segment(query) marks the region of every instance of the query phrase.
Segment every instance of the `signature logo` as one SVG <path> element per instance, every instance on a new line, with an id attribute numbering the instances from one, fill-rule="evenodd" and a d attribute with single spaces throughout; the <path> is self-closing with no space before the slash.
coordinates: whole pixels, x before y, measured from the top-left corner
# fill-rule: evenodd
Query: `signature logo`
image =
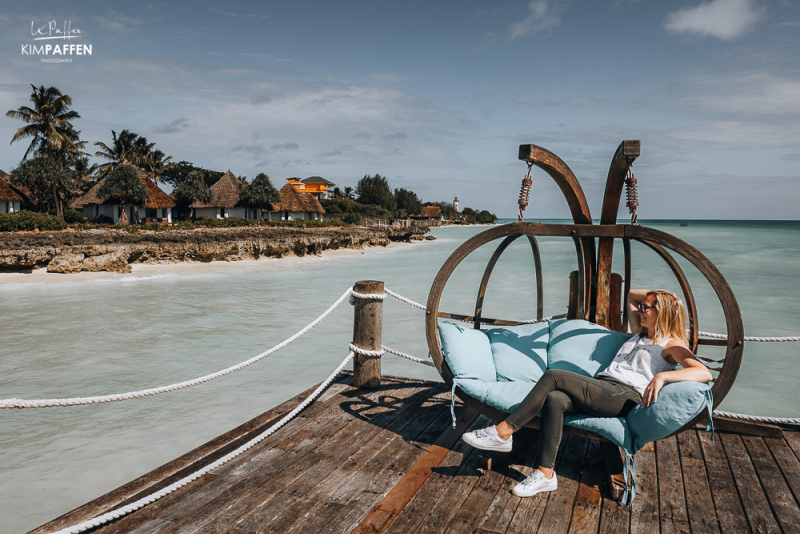
<path id="1" fill-rule="evenodd" d="M 73 63 L 72 56 L 92 56 L 92 44 L 80 44 L 67 42 L 83 36 L 82 30 L 72 25 L 72 21 L 66 20 L 60 25 L 56 20 L 52 20 L 43 25 L 37 25 L 36 21 L 31 22 L 30 31 L 33 43 L 21 44 L 21 55 L 26 56 L 40 56 L 41 63 Z M 38 43 L 38 41 L 59 40 L 55 43 Z"/>
<path id="2" fill-rule="evenodd" d="M 36 27 L 34 21 L 31 22 L 31 34 L 35 40 L 65 39 L 72 39 L 80 36 L 81 30 L 77 28 L 72 28 L 72 21 L 64 21 L 63 26 L 59 27 L 57 21 L 53 20 L 40 27 Z"/>

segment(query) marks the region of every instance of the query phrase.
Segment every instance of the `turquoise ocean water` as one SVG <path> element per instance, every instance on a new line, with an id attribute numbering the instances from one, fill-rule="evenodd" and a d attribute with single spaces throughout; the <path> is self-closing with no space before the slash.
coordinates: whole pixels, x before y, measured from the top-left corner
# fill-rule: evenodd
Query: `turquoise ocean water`
<path id="1" fill-rule="evenodd" d="M 434 229 L 437 240 L 386 249 L 373 249 L 361 254 L 208 265 L 189 271 L 165 266 L 157 274 L 116 276 L 109 279 L 49 284 L 0 285 L 0 397 L 43 398 L 99 395 L 147 388 L 195 378 L 248 359 L 295 333 L 327 308 L 353 282 L 363 279 L 383 280 L 388 288 L 423 304 L 438 269 L 455 248 L 484 227 Z M 352 332 L 352 309 L 346 302 L 319 326 L 289 347 L 241 371 L 199 386 L 137 400 L 79 407 L 0 411 L 0 531 L 26 531 L 127 482 L 242 423 L 322 380 L 346 355 Z M 730 283 L 741 308 L 747 336 L 800 336 L 800 222 L 686 221 L 642 221 L 691 243 L 713 261 Z M 742 371 L 721 409 L 752 414 L 800 417 L 800 343 L 746 343 Z M 519 319 L 534 317 L 533 271 L 529 248 L 521 239 L 507 250 L 494 272 L 483 312 L 486 316 Z M 540 239 L 545 283 L 545 316 L 565 312 L 569 270 L 575 269 L 575 251 L 569 239 Z M 427 355 L 422 311 L 388 298 L 384 308 L 384 344 L 421 357 Z M 494 247 L 487 245 L 460 264 L 444 294 L 441 310 L 472 314 L 479 279 Z M 679 289 L 665 264 L 645 247 L 633 244 L 633 286 Z M 683 263 L 700 306 L 700 330 L 724 333 L 724 318 L 711 288 L 687 262 Z M 436 371 L 386 354 L 382 369 L 389 374 L 438 379 Z"/>

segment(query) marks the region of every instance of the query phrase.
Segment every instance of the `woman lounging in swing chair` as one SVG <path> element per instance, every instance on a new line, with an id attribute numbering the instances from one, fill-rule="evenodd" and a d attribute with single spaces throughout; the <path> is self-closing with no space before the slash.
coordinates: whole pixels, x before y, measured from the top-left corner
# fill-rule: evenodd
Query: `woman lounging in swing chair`
<path id="1" fill-rule="evenodd" d="M 707 367 L 701 363 L 689 349 L 686 331 L 686 312 L 682 302 L 675 294 L 661 290 L 630 290 L 628 297 L 630 330 L 636 334 L 622 346 L 607 369 L 593 378 L 565 370 L 547 370 L 518 407 L 499 425 L 464 433 L 462 439 L 471 446 L 483 450 L 509 452 L 512 447 L 512 435 L 541 412 L 539 465 L 532 475 L 513 488 L 513 493 L 520 497 L 529 497 L 538 493 L 557 489 L 557 480 L 554 470 L 557 450 L 561 439 L 564 415 L 583 414 L 599 417 L 624 417 L 639 403 L 646 407 L 657 401 L 659 392 L 666 382 L 694 381 L 708 382 L 714 379 Z"/>

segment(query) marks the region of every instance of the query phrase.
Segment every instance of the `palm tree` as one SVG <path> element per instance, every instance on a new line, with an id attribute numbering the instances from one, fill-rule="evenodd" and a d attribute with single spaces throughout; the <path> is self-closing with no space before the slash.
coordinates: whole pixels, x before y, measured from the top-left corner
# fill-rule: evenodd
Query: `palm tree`
<path id="1" fill-rule="evenodd" d="M 104 176 L 118 165 L 126 161 L 133 164 L 135 159 L 137 159 L 137 149 L 136 142 L 139 137 L 137 134 L 125 129 L 120 132 L 119 137 L 113 129 L 112 132 L 112 142 L 111 146 L 99 141 L 94 144 L 102 149 L 95 153 L 95 156 L 109 160 L 110 161 L 99 166 L 98 173 L 100 176 Z"/>
<path id="2" fill-rule="evenodd" d="M 88 157 L 82 156 L 73 159 L 71 163 L 70 170 L 77 190 L 76 193 L 86 193 L 94 184 L 94 175 L 98 167 L 98 164 L 90 164 Z"/>
<path id="3" fill-rule="evenodd" d="M 29 100 L 33 103 L 33 107 L 23 106 L 16 110 L 10 110 L 6 113 L 7 117 L 21 120 L 28 125 L 19 129 L 12 138 L 11 143 L 28 138 L 33 138 L 23 157 L 26 160 L 30 154 L 51 154 L 73 145 L 75 138 L 73 134 L 79 133 L 74 130 L 70 121 L 81 117 L 78 113 L 70 109 L 73 100 L 67 95 L 62 94 L 60 90 L 54 87 L 36 87 L 31 84 L 33 91 Z"/>
<path id="4" fill-rule="evenodd" d="M 163 173 L 172 167 L 171 156 L 167 156 L 160 150 L 154 150 L 141 159 L 139 166 L 149 174 L 153 179 L 157 181 Z"/>

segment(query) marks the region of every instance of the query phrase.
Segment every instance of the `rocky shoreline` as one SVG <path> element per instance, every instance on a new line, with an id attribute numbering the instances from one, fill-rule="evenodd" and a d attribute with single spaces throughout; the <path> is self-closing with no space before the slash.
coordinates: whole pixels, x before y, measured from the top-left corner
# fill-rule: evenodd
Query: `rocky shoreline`
<path id="1" fill-rule="evenodd" d="M 325 251 L 345 248 L 362 249 L 367 246 L 386 246 L 393 241 L 409 241 L 425 239 L 425 229 L 317 228 L 257 227 L 209 228 L 185 230 L 172 229 L 130 232 L 116 229 L 46 232 L 24 232 L 0 233 L 0 272 L 28 272 L 45 267 L 50 273 L 109 272 L 129 273 L 133 264 L 204 263 L 215 261 L 255 260 L 260 258 L 315 255 Z"/>

